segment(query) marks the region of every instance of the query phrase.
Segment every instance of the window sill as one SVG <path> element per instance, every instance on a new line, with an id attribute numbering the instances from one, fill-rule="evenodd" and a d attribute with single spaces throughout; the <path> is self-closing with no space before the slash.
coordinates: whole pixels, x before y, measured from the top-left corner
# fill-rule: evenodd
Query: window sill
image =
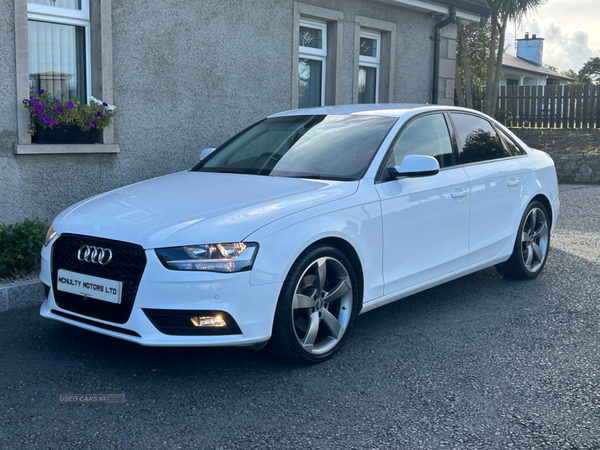
<path id="1" fill-rule="evenodd" d="M 118 144 L 56 144 L 50 145 L 30 144 L 28 145 L 16 145 L 15 154 L 100 154 L 105 153 L 112 154 L 119 153 L 120 149 Z"/>

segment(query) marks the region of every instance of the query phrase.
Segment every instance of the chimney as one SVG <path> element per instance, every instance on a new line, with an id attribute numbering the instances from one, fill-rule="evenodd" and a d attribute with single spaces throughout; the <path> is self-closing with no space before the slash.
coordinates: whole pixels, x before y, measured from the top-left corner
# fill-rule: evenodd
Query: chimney
<path id="1" fill-rule="evenodd" d="M 532 63 L 540 66 L 542 65 L 543 47 L 544 38 L 538 38 L 536 34 L 532 34 L 531 39 L 527 31 L 523 39 L 517 39 L 517 56 Z"/>

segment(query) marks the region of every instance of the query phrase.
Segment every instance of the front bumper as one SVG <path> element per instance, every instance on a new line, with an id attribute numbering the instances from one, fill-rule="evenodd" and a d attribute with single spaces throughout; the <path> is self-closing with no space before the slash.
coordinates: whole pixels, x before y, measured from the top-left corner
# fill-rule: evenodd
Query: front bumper
<path id="1" fill-rule="evenodd" d="M 137 293 L 131 314 L 125 323 L 115 323 L 79 314 L 59 307 L 55 301 L 53 288 L 51 287 L 47 298 L 42 305 L 40 312 L 42 316 L 102 334 L 149 346 L 247 346 L 264 342 L 270 338 L 275 310 L 282 283 L 276 283 L 254 286 L 250 284 L 250 272 L 226 274 L 208 272 L 174 271 L 164 268 L 152 250 L 146 250 L 147 263 Z M 236 334 L 202 335 L 180 335 L 164 334 L 155 327 L 144 310 L 190 311 L 190 316 L 195 311 L 222 311 L 231 317 L 239 329 Z M 50 262 L 51 258 L 51 245 L 42 250 L 42 265 L 40 279 L 48 286 L 52 287 Z"/>

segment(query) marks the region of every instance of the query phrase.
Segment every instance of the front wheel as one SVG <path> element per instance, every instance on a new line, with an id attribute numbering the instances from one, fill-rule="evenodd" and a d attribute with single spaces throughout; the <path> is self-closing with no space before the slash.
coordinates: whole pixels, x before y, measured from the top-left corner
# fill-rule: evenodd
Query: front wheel
<path id="1" fill-rule="evenodd" d="M 526 210 L 520 224 L 512 255 L 505 263 L 496 266 L 499 272 L 503 275 L 510 278 L 525 279 L 532 279 L 538 276 L 545 265 L 547 260 L 550 242 L 550 227 L 548 214 L 543 204 L 537 201 L 530 204 Z"/>
<path id="2" fill-rule="evenodd" d="M 305 251 L 293 265 L 284 283 L 277 305 L 273 327 L 273 333 L 268 345 L 270 352 L 278 357 L 306 364 L 322 362 L 330 358 L 338 349 L 345 339 L 357 313 L 358 285 L 355 273 L 349 260 L 339 249 L 329 246 L 316 246 Z"/>

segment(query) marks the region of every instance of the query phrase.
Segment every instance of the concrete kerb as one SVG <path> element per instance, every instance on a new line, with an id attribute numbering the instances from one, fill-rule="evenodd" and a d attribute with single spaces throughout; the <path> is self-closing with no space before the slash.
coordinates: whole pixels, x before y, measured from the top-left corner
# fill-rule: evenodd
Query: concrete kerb
<path id="1" fill-rule="evenodd" d="M 4 285 L 0 285 L 0 312 L 18 308 L 37 305 L 39 306 L 44 300 L 44 288 L 42 282 L 38 279 L 29 279 L 31 280 L 19 281 L 15 281 Z"/>

